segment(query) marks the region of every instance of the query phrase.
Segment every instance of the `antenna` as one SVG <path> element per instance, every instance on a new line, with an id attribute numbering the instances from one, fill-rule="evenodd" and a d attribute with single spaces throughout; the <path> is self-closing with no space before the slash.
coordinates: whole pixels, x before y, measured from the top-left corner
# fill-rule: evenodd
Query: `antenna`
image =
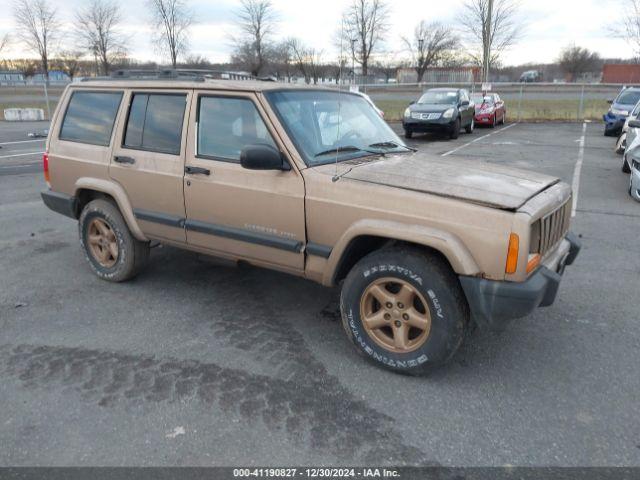
<path id="1" fill-rule="evenodd" d="M 337 135 L 336 139 L 340 140 L 341 113 L 342 74 L 343 60 L 343 52 L 344 30 L 344 18 L 342 18 L 341 25 L 340 48 L 339 70 L 338 95 L 338 118 Z M 332 181 L 335 182 L 340 178 L 338 175 L 338 167 L 339 145 L 336 149 L 335 166 L 335 172 Z"/>

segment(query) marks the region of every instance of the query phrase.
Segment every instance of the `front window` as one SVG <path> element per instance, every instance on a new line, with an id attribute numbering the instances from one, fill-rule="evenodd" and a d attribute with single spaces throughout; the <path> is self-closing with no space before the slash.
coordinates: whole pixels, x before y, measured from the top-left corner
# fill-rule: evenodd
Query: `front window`
<path id="1" fill-rule="evenodd" d="M 418 101 L 418 104 L 445 105 L 456 105 L 458 102 L 458 91 L 445 91 L 431 90 L 433 91 L 428 91 L 422 95 Z"/>
<path id="2" fill-rule="evenodd" d="M 312 90 L 306 91 L 291 90 L 267 92 L 267 97 L 307 165 L 312 166 L 351 159 L 368 155 L 392 152 L 405 152 L 409 150 L 367 101 L 359 95 L 347 93 Z"/>
<path id="3" fill-rule="evenodd" d="M 480 94 L 475 94 L 471 96 L 471 100 L 478 106 L 483 105 L 481 104 L 490 105 L 494 105 L 494 97 L 489 95 L 485 96 L 484 96 Z"/>

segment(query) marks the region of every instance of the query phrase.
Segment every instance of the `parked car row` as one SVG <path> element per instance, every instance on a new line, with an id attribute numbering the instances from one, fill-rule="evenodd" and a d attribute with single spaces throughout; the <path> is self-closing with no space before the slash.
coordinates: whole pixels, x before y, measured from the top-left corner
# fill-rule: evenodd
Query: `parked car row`
<path id="1" fill-rule="evenodd" d="M 406 138 L 412 138 L 414 133 L 436 132 L 446 134 L 452 139 L 457 139 L 463 128 L 468 134 L 473 133 L 476 125 L 486 125 L 492 128 L 499 124 L 504 124 L 506 120 L 506 109 L 504 101 L 495 93 L 475 93 L 470 95 L 466 89 L 450 88 L 433 88 L 424 92 L 422 96 L 416 101 L 411 103 L 404 112 L 402 123 Z"/>
<path id="2" fill-rule="evenodd" d="M 629 174 L 629 195 L 640 202 L 640 87 L 630 87 L 622 90 L 616 99 L 612 100 L 610 109 L 603 117 L 605 124 L 604 136 L 618 135 L 615 148 L 616 153 L 623 154 L 622 169 L 623 173 Z"/>

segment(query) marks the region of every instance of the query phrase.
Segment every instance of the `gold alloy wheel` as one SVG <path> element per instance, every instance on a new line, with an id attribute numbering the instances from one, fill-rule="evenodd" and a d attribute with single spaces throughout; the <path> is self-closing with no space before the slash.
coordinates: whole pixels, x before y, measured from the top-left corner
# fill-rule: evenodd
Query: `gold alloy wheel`
<path id="1" fill-rule="evenodd" d="M 387 350 L 398 353 L 407 353 L 417 349 L 423 345 L 429 336 L 431 325 L 431 317 L 427 302 L 421 293 L 411 284 L 402 279 L 386 277 L 375 280 L 365 289 L 360 302 L 360 314 L 364 328 L 368 334 L 378 345 Z"/>
<path id="2" fill-rule="evenodd" d="M 116 264 L 119 255 L 117 239 L 115 233 L 106 221 L 100 218 L 96 218 L 91 221 L 88 227 L 87 239 L 90 252 L 94 259 L 104 268 L 111 268 Z"/>

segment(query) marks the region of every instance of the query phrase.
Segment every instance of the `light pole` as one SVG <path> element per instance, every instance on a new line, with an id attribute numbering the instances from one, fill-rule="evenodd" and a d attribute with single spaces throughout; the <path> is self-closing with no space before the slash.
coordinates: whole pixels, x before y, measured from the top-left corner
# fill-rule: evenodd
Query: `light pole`
<path id="1" fill-rule="evenodd" d="M 424 40 L 425 39 L 421 38 L 419 39 L 418 40 L 418 68 L 421 72 L 422 70 L 424 58 L 423 52 Z M 419 78 L 418 82 L 420 82 L 422 78 Z"/>
<path id="2" fill-rule="evenodd" d="M 484 57 L 484 82 L 489 83 L 490 56 L 491 52 L 491 30 L 492 18 L 493 0 L 488 0 L 487 17 L 485 21 L 485 34 Z"/>
<path id="3" fill-rule="evenodd" d="M 355 84 L 355 45 L 357 41 L 357 39 L 351 39 L 352 60 L 352 84 Z"/>

